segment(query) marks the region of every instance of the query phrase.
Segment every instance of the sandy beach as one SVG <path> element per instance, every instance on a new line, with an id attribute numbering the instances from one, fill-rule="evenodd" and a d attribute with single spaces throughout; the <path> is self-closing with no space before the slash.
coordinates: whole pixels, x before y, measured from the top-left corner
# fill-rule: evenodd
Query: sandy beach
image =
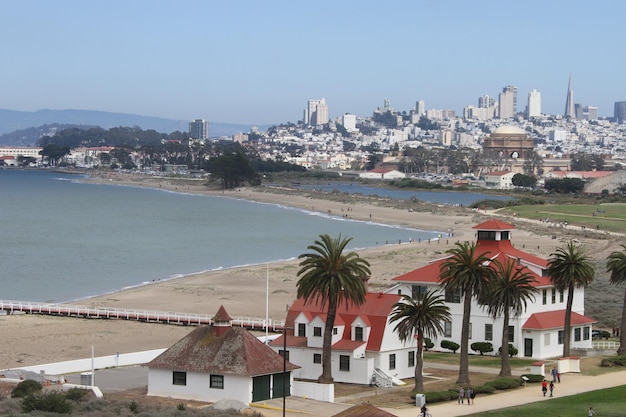
<path id="1" fill-rule="evenodd" d="M 359 255 L 371 263 L 370 291 L 381 291 L 393 285 L 392 279 L 442 256 L 458 241 L 475 240 L 473 226 L 488 219 L 488 215 L 467 209 L 439 206 L 425 206 L 416 210 L 377 204 L 370 199 L 339 201 L 317 198 L 305 193 L 291 193 L 279 190 L 243 189 L 222 192 L 208 190 L 202 181 L 185 181 L 126 176 L 106 177 L 92 180 L 166 189 L 174 191 L 209 194 L 286 205 L 340 215 L 347 213 L 353 219 L 408 226 L 413 228 L 442 231 L 441 241 L 394 243 L 381 247 L 359 251 Z M 264 318 L 266 309 L 266 294 L 269 294 L 269 317 L 274 320 L 284 320 L 288 306 L 295 300 L 298 265 L 298 260 L 220 270 L 169 280 L 93 298 L 76 303 L 82 305 L 190 313 L 214 314 L 222 304 L 232 317 Z M 191 331 L 189 327 L 115 320 L 96 320 L 28 315 L 0 316 L 4 347 L 0 352 L 0 369 L 20 367 L 90 357 L 92 345 L 97 356 L 167 347 Z M 553 234 L 530 229 L 510 219 L 517 228 L 513 234 L 512 241 L 515 246 L 539 256 L 546 257 L 563 242 L 552 238 Z M 606 247 L 606 243 L 589 237 L 589 243 Z M 311 243 L 317 236 L 312 236 Z"/>

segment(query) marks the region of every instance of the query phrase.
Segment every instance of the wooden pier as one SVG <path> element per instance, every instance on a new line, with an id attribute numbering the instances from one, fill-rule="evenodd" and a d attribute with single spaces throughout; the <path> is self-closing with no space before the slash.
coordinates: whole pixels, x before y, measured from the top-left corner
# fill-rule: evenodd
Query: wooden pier
<path id="1" fill-rule="evenodd" d="M 213 324 L 212 316 L 203 314 L 138 310 L 114 308 L 102 308 L 60 303 L 45 303 L 9 300 L 0 300 L 0 310 L 9 315 L 18 312 L 23 313 L 93 319 L 108 319 L 131 320 L 152 323 L 158 323 L 174 325 L 196 326 Z M 234 317 L 231 325 L 252 330 L 266 330 L 266 320 L 262 318 L 243 317 Z M 268 319 L 267 330 L 274 332 L 281 332 L 284 326 L 284 321 Z"/>

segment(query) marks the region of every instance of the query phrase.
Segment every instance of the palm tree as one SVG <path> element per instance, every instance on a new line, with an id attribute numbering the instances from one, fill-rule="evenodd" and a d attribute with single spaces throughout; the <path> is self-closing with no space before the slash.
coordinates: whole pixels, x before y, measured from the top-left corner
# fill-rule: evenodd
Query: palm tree
<path id="1" fill-rule="evenodd" d="M 495 320 L 501 317 L 503 321 L 501 345 L 501 365 L 500 376 L 511 376 L 511 369 L 509 363 L 509 334 L 508 330 L 511 312 L 515 316 L 519 316 L 527 307 L 528 302 L 534 299 L 538 289 L 532 285 L 536 280 L 528 270 L 512 259 L 508 259 L 502 263 L 495 261 L 495 274 L 482 297 L 481 304 L 486 305 L 488 314 Z"/>
<path id="2" fill-rule="evenodd" d="M 398 334 L 401 341 L 405 342 L 413 337 L 417 338 L 417 347 L 415 367 L 414 392 L 423 392 L 424 388 L 423 375 L 423 344 L 424 338 L 435 338 L 438 334 L 442 334 L 444 330 L 443 326 L 443 322 L 451 319 L 449 308 L 445 303 L 444 299 L 433 291 L 426 291 L 422 293 L 418 293 L 415 299 L 411 298 L 410 296 L 404 295 L 400 301 L 396 303 L 390 319 L 390 323 L 398 321 L 398 323 L 394 329 Z"/>
<path id="3" fill-rule="evenodd" d="M 582 248 L 576 245 L 571 240 L 563 247 L 558 248 L 550 256 L 547 271 L 551 281 L 556 290 L 563 291 L 567 290 L 567 298 L 565 314 L 563 356 L 565 357 L 570 356 L 571 324 L 571 313 L 575 288 L 585 288 L 593 281 L 595 273 L 594 269 L 588 257 L 585 253 Z"/>
<path id="4" fill-rule="evenodd" d="M 609 280 L 611 284 L 617 285 L 626 283 L 626 245 L 621 245 L 624 250 L 624 252 L 615 251 L 611 253 L 607 259 L 607 270 L 610 274 L 610 278 Z M 617 352 L 618 355 L 623 355 L 626 351 L 626 337 L 624 332 L 620 330 L 620 346 Z M 626 322 L 626 290 L 624 296 L 624 300 L 622 312 L 622 318 L 620 327 L 623 331 L 623 326 Z"/>
<path id="5" fill-rule="evenodd" d="M 494 273 L 493 269 L 490 265 L 490 260 L 485 253 L 477 254 L 477 243 L 464 242 L 457 242 L 454 247 L 445 252 L 452 255 L 440 265 L 440 281 L 447 292 L 453 292 L 460 291 L 463 295 L 464 300 L 461 336 L 460 359 L 458 384 L 469 384 L 469 349 L 468 351 L 470 319 L 472 298 L 477 297 L 482 294 Z"/>
<path id="6" fill-rule="evenodd" d="M 365 281 L 370 276 L 369 263 L 354 252 L 343 253 L 345 248 L 352 238 L 332 238 L 326 234 L 321 234 L 315 244 L 307 247 L 312 253 L 301 254 L 297 259 L 304 259 L 299 264 L 301 268 L 297 274 L 300 278 L 297 283 L 297 298 L 303 298 L 306 303 L 318 303 L 323 307 L 328 306 L 322 346 L 322 375 L 317 380 L 321 383 L 333 383 L 331 364 L 331 347 L 332 335 L 337 309 L 343 303 L 351 303 L 356 306 L 362 305 L 365 301 L 366 292 Z"/>

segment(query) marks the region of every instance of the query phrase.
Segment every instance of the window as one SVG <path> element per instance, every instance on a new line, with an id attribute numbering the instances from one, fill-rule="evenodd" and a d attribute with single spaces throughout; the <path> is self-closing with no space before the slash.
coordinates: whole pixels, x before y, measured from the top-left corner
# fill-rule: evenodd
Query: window
<path id="1" fill-rule="evenodd" d="M 494 231 L 478 231 L 478 240 L 496 240 L 496 232 Z"/>
<path id="2" fill-rule="evenodd" d="M 285 358 L 285 360 L 289 361 L 289 351 L 287 350 L 288 351 L 283 350 L 279 350 L 278 352 L 280 356 Z"/>
<path id="3" fill-rule="evenodd" d="M 174 371 L 173 374 L 173 385 L 177 385 L 186 386 L 186 372 Z"/>
<path id="4" fill-rule="evenodd" d="M 491 324 L 485 324 L 485 340 L 488 341 L 492 341 L 493 339 L 493 325 Z"/>
<path id="5" fill-rule="evenodd" d="M 350 371 L 350 357 L 347 355 L 340 355 L 339 359 L 339 370 L 342 371 Z"/>
<path id="6" fill-rule="evenodd" d="M 509 341 L 510 343 L 514 343 L 515 339 L 514 341 L 515 331 L 515 327 L 513 326 L 509 326 L 508 329 L 509 337 Z"/>
<path id="7" fill-rule="evenodd" d="M 306 324 L 304 323 L 299 323 L 298 326 L 298 336 L 301 337 L 306 337 Z"/>
<path id="8" fill-rule="evenodd" d="M 390 370 L 394 370 L 396 367 L 396 354 L 390 354 L 389 357 L 389 368 Z"/>
<path id="9" fill-rule="evenodd" d="M 414 367 L 415 365 L 415 351 L 409 351 L 408 354 L 408 367 Z"/>
<path id="10" fill-rule="evenodd" d="M 560 330 L 559 332 L 558 330 L 558 343 L 559 345 L 563 345 L 564 343 L 564 331 Z"/>
<path id="11" fill-rule="evenodd" d="M 468 339 L 472 339 L 472 324 L 470 321 L 468 331 Z"/>
<path id="12" fill-rule="evenodd" d="M 556 302 L 556 289 L 554 288 L 552 288 L 551 293 L 551 300 L 552 304 L 555 304 Z"/>
<path id="13" fill-rule="evenodd" d="M 363 327 L 355 327 L 355 341 L 363 341 Z"/>
<path id="14" fill-rule="evenodd" d="M 322 328 L 320 327 L 314 327 L 314 332 L 313 336 L 317 337 L 321 337 L 322 335 Z"/>
<path id="15" fill-rule="evenodd" d="M 550 344 L 550 333 L 546 333 L 545 335 L 544 333 L 544 344 L 545 346 L 549 346 Z"/>
<path id="16" fill-rule="evenodd" d="M 220 389 L 224 389 L 224 376 L 222 375 L 215 375 L 211 374 L 210 377 L 210 388 Z"/>
<path id="17" fill-rule="evenodd" d="M 583 340 L 589 340 L 590 336 L 590 328 L 589 326 L 585 326 L 584 328 L 583 326 Z"/>
<path id="18" fill-rule="evenodd" d="M 559 302 L 562 303 L 564 302 L 564 292 L 562 289 L 559 293 Z"/>
<path id="19" fill-rule="evenodd" d="M 461 293 L 460 289 L 455 289 L 457 290 L 446 290 L 445 295 L 445 300 L 446 302 L 455 303 L 460 303 L 461 299 Z"/>
<path id="20" fill-rule="evenodd" d="M 543 289 L 542 292 L 542 304 L 545 305 L 547 304 L 547 289 Z"/>
<path id="21" fill-rule="evenodd" d="M 318 353 L 314 353 L 316 354 L 313 354 L 313 363 L 317 364 L 321 364 L 322 360 L 322 355 Z"/>
<path id="22" fill-rule="evenodd" d="M 444 337 L 452 337 L 452 323 L 448 321 L 444 321 Z"/>
<path id="23" fill-rule="evenodd" d="M 332 334 L 335 335 L 339 334 L 338 333 L 338 332 L 337 328 L 333 328 Z"/>
<path id="24" fill-rule="evenodd" d="M 508 231 L 502 231 L 501 234 L 501 240 L 510 240 L 510 232 Z"/>
<path id="25" fill-rule="evenodd" d="M 574 331 L 574 341 L 578 342 L 581 341 L 581 328 L 575 328 Z"/>
<path id="26" fill-rule="evenodd" d="M 417 285 L 412 285 L 412 295 L 411 295 L 413 299 L 416 299 L 418 295 L 423 293 L 426 291 L 426 287 L 425 286 Z"/>

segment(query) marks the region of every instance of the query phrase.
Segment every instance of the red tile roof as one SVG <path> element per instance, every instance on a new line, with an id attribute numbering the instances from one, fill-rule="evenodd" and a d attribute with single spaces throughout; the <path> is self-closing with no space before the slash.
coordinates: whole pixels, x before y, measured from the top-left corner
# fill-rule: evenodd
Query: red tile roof
<path id="1" fill-rule="evenodd" d="M 524 324 L 522 327 L 524 329 L 535 330 L 556 329 L 564 327 L 565 317 L 565 310 L 559 310 L 557 311 L 552 311 L 532 314 Z M 571 325 L 575 326 L 596 323 L 597 321 L 591 318 L 586 317 L 575 312 L 571 312 Z"/>
<path id="2" fill-rule="evenodd" d="M 508 231 L 516 229 L 513 224 L 504 222 L 496 219 L 492 219 L 477 225 L 473 226 L 472 229 L 480 230 L 495 231 Z"/>

